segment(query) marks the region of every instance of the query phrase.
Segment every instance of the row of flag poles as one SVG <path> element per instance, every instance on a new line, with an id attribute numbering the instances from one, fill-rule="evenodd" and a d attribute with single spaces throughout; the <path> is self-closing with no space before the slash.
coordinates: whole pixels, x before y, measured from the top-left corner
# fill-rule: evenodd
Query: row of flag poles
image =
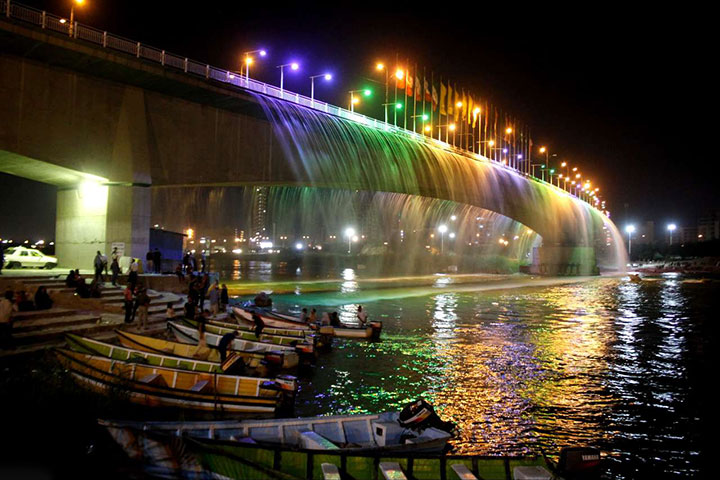
<path id="1" fill-rule="evenodd" d="M 385 78 L 394 79 L 395 87 L 395 104 L 402 104 L 402 120 L 398 111 L 394 108 L 393 124 L 436 139 L 465 150 L 482 155 L 529 174 L 534 173 L 531 158 L 532 140 L 527 126 L 520 125 L 518 121 L 483 98 L 472 93 L 441 77 L 436 80 L 431 72 L 429 82 L 424 68 L 421 75 L 416 65 L 413 70 L 401 68 L 397 68 L 394 74 Z"/>

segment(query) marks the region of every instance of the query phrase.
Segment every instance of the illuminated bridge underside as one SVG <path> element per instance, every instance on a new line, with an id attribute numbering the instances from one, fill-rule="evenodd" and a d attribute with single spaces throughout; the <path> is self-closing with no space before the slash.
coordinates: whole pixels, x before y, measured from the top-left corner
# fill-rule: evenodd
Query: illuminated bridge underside
<path id="1" fill-rule="evenodd" d="M 71 200 L 59 198 L 58 217 L 66 202 L 87 202 L 89 194 L 58 180 L 38 172 L 38 163 L 29 162 L 24 167 L 19 157 L 60 167 L 55 170 L 99 177 L 108 184 L 105 235 L 100 234 L 103 219 L 98 220 L 96 238 L 79 245 L 61 232 L 78 232 L 78 228 L 57 229 L 58 254 L 89 262 L 96 247 L 106 249 L 113 241 L 129 241 L 129 253 L 141 257 L 145 249 L 150 210 L 149 186 L 158 187 L 241 185 L 298 185 L 414 194 L 470 204 L 505 215 L 535 230 L 543 237 L 544 247 L 592 247 L 601 240 L 603 224 L 610 221 L 596 210 L 560 190 L 485 161 L 469 159 L 397 133 L 379 131 L 286 102 L 265 98 L 235 88 L 167 70 L 126 55 L 112 53 L 56 35 L 0 21 L 0 115 L 4 122 L 0 135 L 0 170 L 64 186 L 63 193 L 76 189 Z"/>

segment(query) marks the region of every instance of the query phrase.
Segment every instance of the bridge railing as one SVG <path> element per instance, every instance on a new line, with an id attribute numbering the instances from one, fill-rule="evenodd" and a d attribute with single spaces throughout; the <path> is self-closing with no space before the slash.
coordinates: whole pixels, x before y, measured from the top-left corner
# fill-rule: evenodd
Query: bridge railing
<path id="1" fill-rule="evenodd" d="M 507 170 L 522 175 L 580 199 L 589 203 L 587 199 L 581 197 L 522 171 L 492 160 L 477 153 L 461 149 L 444 142 L 395 125 L 295 93 L 272 85 L 248 78 L 236 72 L 218 68 L 178 55 L 75 22 L 71 25 L 67 19 L 8 0 L 0 0 L 0 16 L 28 23 L 81 40 L 85 41 L 182 71 L 186 73 L 260 93 L 363 124 L 369 127 L 410 137 L 415 141 L 461 155 L 471 160 L 491 163 L 493 167 Z"/>

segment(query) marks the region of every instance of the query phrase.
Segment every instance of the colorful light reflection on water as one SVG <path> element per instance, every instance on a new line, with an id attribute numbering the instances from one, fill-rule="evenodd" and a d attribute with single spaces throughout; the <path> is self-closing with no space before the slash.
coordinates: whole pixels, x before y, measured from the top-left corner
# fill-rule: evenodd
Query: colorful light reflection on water
<path id="1" fill-rule="evenodd" d="M 705 369 L 701 354 L 703 322 L 710 287 L 668 278 L 637 285 L 618 278 L 552 287 L 489 292 L 449 291 L 417 297 L 410 288 L 407 296 L 364 303 L 372 318 L 384 321 L 383 341 L 375 344 L 340 339 L 332 353 L 319 359 L 316 373 L 303 386 L 298 403 L 297 415 L 384 411 L 401 407 L 407 402 L 421 396 L 429 399 L 444 416 L 457 422 L 462 432 L 454 443 L 455 452 L 493 454 L 556 453 L 560 447 L 579 444 L 599 446 L 625 468 L 648 469 L 690 476 L 697 472 L 703 416 L 697 409 L 702 403 L 696 392 L 698 372 L 690 375 L 688 368 Z M 343 285 L 341 293 L 305 296 L 316 305 L 333 304 L 345 319 L 351 320 L 358 305 L 341 303 L 345 292 L 355 292 L 356 286 Z M 304 301 L 301 296 L 276 296 L 277 307 L 294 311 Z M 345 272 L 347 283 L 355 277 Z M 699 303 L 700 311 L 691 312 Z"/>

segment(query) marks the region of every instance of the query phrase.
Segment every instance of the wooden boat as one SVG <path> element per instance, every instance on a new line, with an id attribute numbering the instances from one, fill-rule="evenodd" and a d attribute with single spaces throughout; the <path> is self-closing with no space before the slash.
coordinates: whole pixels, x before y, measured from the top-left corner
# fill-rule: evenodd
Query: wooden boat
<path id="1" fill-rule="evenodd" d="M 138 363 L 151 366 L 165 367 L 196 372 L 201 372 L 225 374 L 247 373 L 242 357 L 238 356 L 239 362 L 233 360 L 234 356 L 229 356 L 224 363 L 198 360 L 136 350 L 131 348 L 106 343 L 94 339 L 73 334 L 66 334 L 65 337 L 69 347 L 75 351 L 122 361 Z M 298 386 L 297 379 L 290 375 L 279 375 L 273 379 L 277 385 L 282 387 L 284 392 L 296 395 Z"/>
<path id="2" fill-rule="evenodd" d="M 366 327 L 354 327 L 345 325 L 340 327 L 330 326 L 325 326 L 319 327 L 301 322 L 299 318 L 258 308 L 250 309 L 244 307 L 232 306 L 232 312 L 239 322 L 253 323 L 252 314 L 258 314 L 267 325 L 273 325 L 274 327 L 301 328 L 300 326 L 317 330 L 322 334 L 331 335 L 338 338 L 352 338 L 371 339 L 375 340 L 379 339 L 382 329 L 382 322 L 376 321 L 369 321 Z"/>
<path id="3" fill-rule="evenodd" d="M 259 315 L 262 319 L 266 326 L 277 328 L 291 328 L 301 330 L 311 330 L 312 327 L 299 319 L 300 318 L 285 316 L 281 317 L 274 312 L 258 308 L 251 311 L 245 308 L 237 306 L 232 306 L 231 308 L 235 318 L 241 321 L 252 324 L 253 322 L 252 317 L 253 313 Z"/>
<path id="4" fill-rule="evenodd" d="M 124 346 L 136 350 L 214 362 L 220 362 L 220 354 L 216 348 L 198 346 L 196 339 L 193 344 L 187 343 L 181 343 L 115 330 L 119 341 Z M 295 369 L 299 363 L 299 355 L 293 351 L 279 350 L 260 352 L 253 350 L 238 350 L 232 349 L 233 353 L 243 358 L 247 368 L 258 369 L 263 365 L 269 368 Z"/>
<path id="5" fill-rule="evenodd" d="M 94 391 L 106 394 L 110 391 L 120 391 L 130 402 L 146 406 L 157 406 L 178 408 L 198 412 L 232 414 L 255 413 L 273 414 L 290 396 L 285 394 L 280 386 L 273 381 L 261 378 L 189 371 L 120 361 L 104 357 L 81 353 L 59 348 L 55 352 L 60 362 L 80 384 Z"/>
<path id="6" fill-rule="evenodd" d="M 290 336 L 276 335 L 265 333 L 264 329 L 259 338 L 255 335 L 254 331 L 238 328 L 240 326 L 226 323 L 221 325 L 219 322 L 208 321 L 205 325 L 205 331 L 220 335 L 235 331 L 238 333 L 238 338 L 253 341 L 258 341 L 280 345 L 296 345 L 302 343 L 315 343 L 314 334 L 309 334 L 309 336 Z M 194 320 L 182 319 L 183 322 L 192 328 L 198 329 L 201 322 Z"/>
<path id="7" fill-rule="evenodd" d="M 234 350 L 251 351 L 260 353 L 267 352 L 282 352 L 283 354 L 296 353 L 298 357 L 298 364 L 301 360 L 306 360 L 314 356 L 314 345 L 305 343 L 294 345 L 280 345 L 262 342 L 249 341 L 237 338 L 230 344 L 230 349 Z M 197 344 L 199 340 L 199 334 L 198 330 L 179 322 L 168 322 L 168 326 L 171 331 L 179 341 L 193 344 Z M 217 348 L 222 336 L 211 332 L 205 332 L 205 338 L 207 345 L 213 348 Z"/>
<path id="8" fill-rule="evenodd" d="M 146 431 L 148 430 L 202 438 L 210 438 L 240 443 L 253 443 L 291 448 L 304 448 L 314 450 L 335 450 L 342 449 L 347 452 L 362 452 L 366 451 L 408 453 L 412 452 L 441 453 L 453 434 L 436 428 L 425 428 L 421 434 L 402 427 L 397 423 L 399 412 L 386 412 L 381 414 L 359 415 L 342 415 L 287 419 L 280 419 L 213 422 L 106 422 L 105 426 L 115 428 L 129 428 Z"/>
<path id="9" fill-rule="evenodd" d="M 601 457 L 598 450 L 590 448 L 571 448 L 560 451 L 560 461 L 556 463 L 546 457 L 537 455 L 521 456 L 495 456 L 368 452 L 347 452 L 342 449 L 328 450 L 283 447 L 191 436 L 179 437 L 169 431 L 142 430 L 114 422 L 99 420 L 132 459 L 142 463 L 146 472 L 155 477 L 193 479 L 221 478 L 226 479 L 304 480 L 352 478 L 435 480 L 444 479 L 474 480 L 478 479 L 511 480 L 518 478 L 552 478 L 556 480 L 590 478 L 599 479 Z M 520 477 L 520 470 L 536 474 Z"/>
<path id="10" fill-rule="evenodd" d="M 302 340 L 307 337 L 314 334 L 314 330 L 310 329 L 309 327 L 304 329 L 290 328 L 280 328 L 268 327 L 266 326 L 263 330 L 263 334 L 290 337 Z M 209 319 L 207 323 L 226 328 L 251 332 L 254 334 L 254 325 L 250 323 L 244 322 L 239 323 L 235 322 L 222 321 L 213 319 Z"/>
<path id="11" fill-rule="evenodd" d="M 517 473 L 516 467 L 550 467 L 543 457 L 494 457 L 442 454 L 448 439 L 447 424 L 424 408 L 416 409 L 420 401 L 407 406 L 400 414 L 394 412 L 374 415 L 353 415 L 260 421 L 252 420 L 237 422 L 153 422 L 99 421 L 131 457 L 144 463 L 150 473 L 165 474 L 171 472 L 184 478 L 196 478 L 200 475 L 218 476 L 222 478 L 304 479 L 341 478 L 404 478 L 403 470 L 416 480 L 451 478 L 472 479 L 467 474 L 488 479 L 511 479 L 511 472 Z M 599 452 L 594 449 L 570 449 L 561 455 L 562 469 L 556 472 L 594 472 L 599 465 Z M 396 463 L 397 476 L 384 476 L 380 471 L 385 462 Z M 336 477 L 326 477 L 324 473 L 335 470 Z"/>

